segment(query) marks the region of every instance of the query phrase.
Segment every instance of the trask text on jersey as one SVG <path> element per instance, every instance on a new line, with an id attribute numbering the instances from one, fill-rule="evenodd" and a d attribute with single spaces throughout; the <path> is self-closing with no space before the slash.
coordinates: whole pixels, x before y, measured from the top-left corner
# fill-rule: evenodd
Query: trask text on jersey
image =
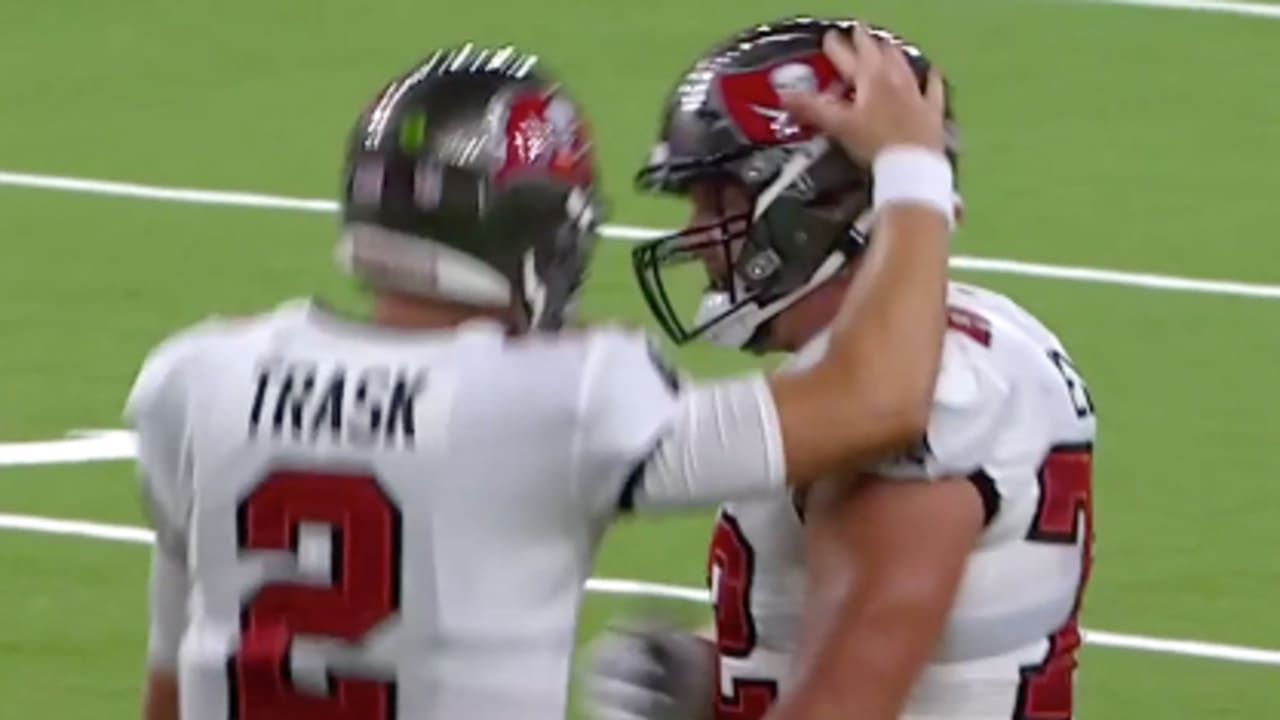
<path id="1" fill-rule="evenodd" d="M 315 360 L 275 358 L 261 363 L 252 393 L 247 426 L 249 439 L 312 444 L 319 442 L 365 447 L 379 446 L 388 449 L 413 448 L 416 432 L 415 401 L 424 391 L 427 381 L 426 367 L 375 365 L 349 370 L 341 366 L 322 367 Z"/>

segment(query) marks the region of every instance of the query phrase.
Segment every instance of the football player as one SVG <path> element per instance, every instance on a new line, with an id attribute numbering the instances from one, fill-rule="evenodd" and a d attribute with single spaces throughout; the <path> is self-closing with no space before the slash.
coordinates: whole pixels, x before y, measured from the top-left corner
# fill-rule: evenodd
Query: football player
<path id="1" fill-rule="evenodd" d="M 944 158 L 940 84 L 925 97 L 915 86 L 883 82 L 846 126 L 848 140 L 888 180 L 877 208 L 877 263 L 850 295 L 826 361 L 805 372 L 689 386 L 681 392 L 642 336 L 613 329 L 554 332 L 570 318 L 598 222 L 592 149 L 580 109 L 526 54 L 467 46 L 438 52 L 385 87 L 361 115 L 350 138 L 342 196 L 341 264 L 373 293 L 369 318 L 346 317 L 314 301 L 293 301 L 253 318 L 211 320 L 169 338 L 148 357 L 132 390 L 126 411 L 138 434 L 140 470 L 156 536 L 152 565 L 146 717 L 201 719 L 561 718 L 564 712 L 576 617 L 595 546 L 608 522 L 622 511 L 737 498 L 809 481 L 905 444 L 923 429 L 941 347 L 951 176 Z"/>
<path id="2" fill-rule="evenodd" d="M 612 632 L 597 643 L 587 692 L 596 717 L 661 720 L 862 719 L 1068 720 L 1073 712 L 1072 682 L 1081 638 L 1076 619 L 1091 563 L 1090 480 L 1095 408 L 1080 376 L 1056 335 L 1010 299 L 954 282 L 948 292 L 949 326 L 927 430 L 913 448 L 806 491 L 723 504 L 710 544 L 708 579 L 715 614 L 715 643 L 650 622 Z M 635 270 L 656 316 L 677 343 L 700 337 L 746 350 L 791 352 L 785 372 L 801 372 L 826 358 L 841 297 L 880 261 L 869 255 L 884 237 L 866 222 L 883 177 L 840 152 L 828 151 L 780 193 L 771 182 L 815 132 L 837 132 L 845 107 L 839 87 L 875 48 L 898 47 L 907 55 L 920 83 L 930 65 L 916 46 L 850 21 L 794 19 L 745 30 L 700 58 L 681 79 L 665 110 L 660 141 L 639 178 L 642 186 L 682 198 L 692 207 L 688 229 L 635 249 Z M 684 321 L 662 282 L 668 265 L 700 260 L 712 282 L 691 322 Z M 798 87 L 816 95 L 781 112 L 777 95 Z M 858 28 L 854 47 L 839 39 L 852 26 Z"/>

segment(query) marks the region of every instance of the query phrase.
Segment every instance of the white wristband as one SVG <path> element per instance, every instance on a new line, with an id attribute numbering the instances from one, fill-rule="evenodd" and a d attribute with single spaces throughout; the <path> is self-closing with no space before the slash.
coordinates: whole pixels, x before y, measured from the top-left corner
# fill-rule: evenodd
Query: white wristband
<path id="1" fill-rule="evenodd" d="M 933 209 L 946 217 L 950 228 L 954 229 L 956 202 L 951 165 L 943 153 L 920 146 L 900 145 L 887 148 L 877 154 L 873 163 L 873 213 L 878 214 L 891 205 L 909 204 Z"/>

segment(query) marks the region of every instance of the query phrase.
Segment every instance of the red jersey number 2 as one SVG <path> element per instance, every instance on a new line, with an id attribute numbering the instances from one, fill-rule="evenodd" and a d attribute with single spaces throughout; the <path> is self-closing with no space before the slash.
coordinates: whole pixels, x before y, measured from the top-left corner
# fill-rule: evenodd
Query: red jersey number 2
<path id="1" fill-rule="evenodd" d="M 326 673 L 326 691 L 304 691 L 294 686 L 290 664 L 290 651 L 295 635 L 303 634 L 356 643 L 399 609 L 401 528 L 399 511 L 372 476 L 304 471 L 277 471 L 268 476 L 239 505 L 237 515 L 239 552 L 286 551 L 298 556 L 302 523 L 328 529 L 330 544 L 328 584 L 271 582 L 260 587 L 242 608 L 240 648 L 227 664 L 232 719 L 243 720 L 393 720 L 396 713 L 396 687 L 393 681 L 360 677 L 342 677 Z"/>

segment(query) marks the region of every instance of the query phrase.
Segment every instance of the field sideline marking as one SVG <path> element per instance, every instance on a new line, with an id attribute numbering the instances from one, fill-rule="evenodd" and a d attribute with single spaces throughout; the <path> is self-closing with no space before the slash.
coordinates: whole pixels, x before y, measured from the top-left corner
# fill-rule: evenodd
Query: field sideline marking
<path id="1" fill-rule="evenodd" d="M 130 460 L 136 457 L 136 444 L 133 432 L 124 430 L 92 430 L 88 431 L 73 431 L 66 439 L 24 442 L 0 442 L 0 467 L 42 465 L 72 464 L 119 460 Z"/>
<path id="2" fill-rule="evenodd" d="M 337 211 L 337 202 L 328 199 L 281 196 L 256 193 L 156 186 L 134 183 L 61 176 L 0 171 L 0 186 L 6 186 L 189 204 L 284 210 L 331 214 Z M 952 268 L 965 270 L 1183 292 L 1271 299 L 1280 299 L 1280 285 L 1191 278 L 1151 273 L 1121 271 L 1077 266 L 1054 265 L 1008 259 L 956 256 L 951 259 Z M 621 240 L 643 240 L 663 235 L 666 230 L 623 225 L 605 225 L 600 232 L 604 237 Z"/>
<path id="3" fill-rule="evenodd" d="M 1280 651 L 1189 640 L 1157 638 L 1085 629 L 1083 633 L 1085 643 L 1104 647 L 1261 665 L 1280 666 Z M 133 544 L 151 544 L 154 534 L 147 528 L 14 514 L 0 513 L 0 529 L 78 537 Z M 590 578 L 585 585 L 588 592 L 611 595 L 653 597 L 708 604 L 708 595 L 703 589 L 626 579 Z"/>
<path id="4" fill-rule="evenodd" d="M 1280 19 L 1280 6 L 1256 2 L 1238 2 L 1227 0 L 1076 0 L 1082 4 L 1095 4 L 1127 6 L 1162 9 L 1196 11 L 1217 14 L 1225 14 L 1274 19 Z"/>

